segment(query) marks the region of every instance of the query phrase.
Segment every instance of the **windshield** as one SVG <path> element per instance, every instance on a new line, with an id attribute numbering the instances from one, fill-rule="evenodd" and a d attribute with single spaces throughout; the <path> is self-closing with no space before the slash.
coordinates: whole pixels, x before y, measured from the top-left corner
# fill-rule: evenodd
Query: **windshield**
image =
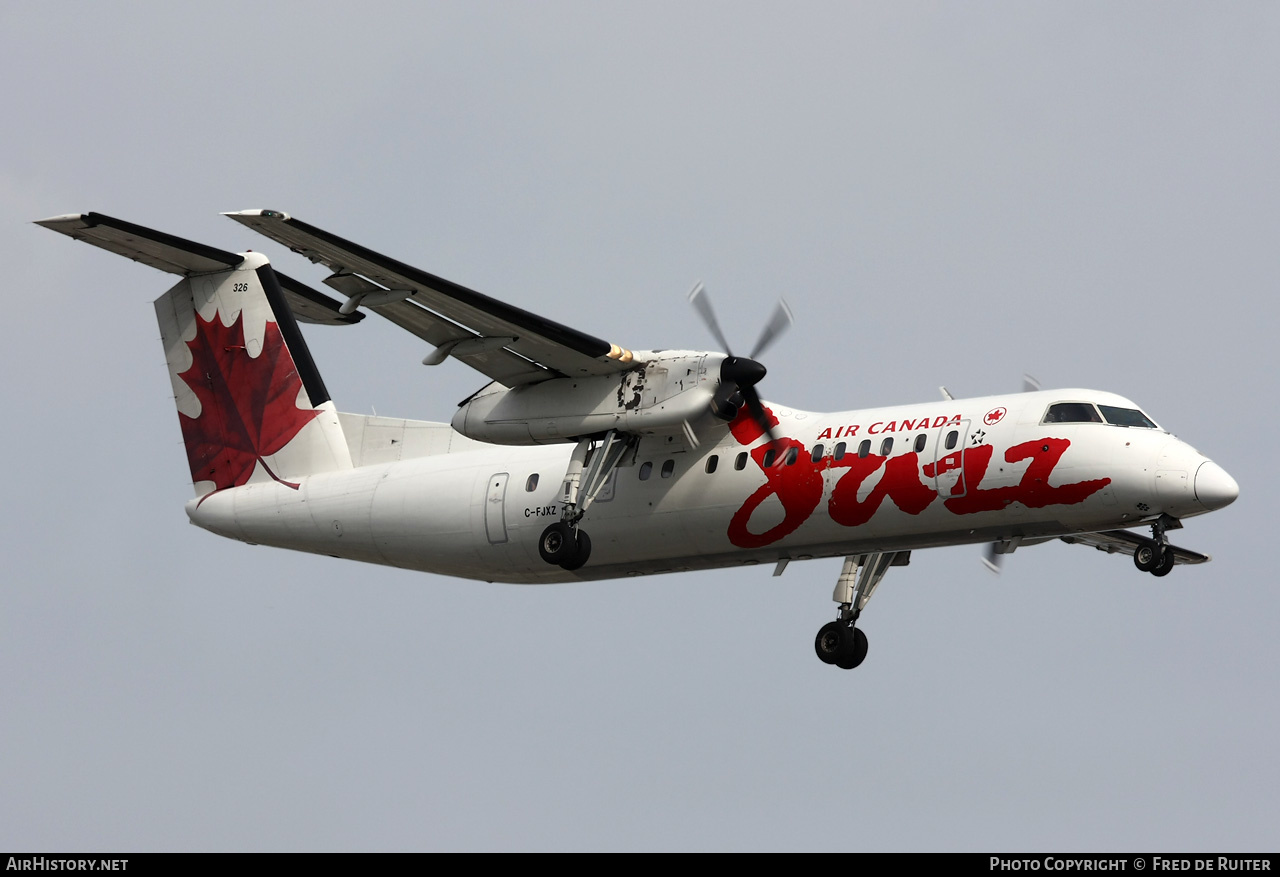
<path id="1" fill-rule="evenodd" d="M 1061 402 L 1050 406 L 1042 422 L 1047 423 L 1073 423 L 1092 422 L 1099 423 L 1103 422 L 1097 411 L 1092 404 L 1080 402 Z"/>
<path id="2" fill-rule="evenodd" d="M 1153 429 L 1159 428 L 1148 417 L 1139 410 L 1105 405 L 1099 405 L 1107 423 L 1118 426 L 1148 428 Z"/>

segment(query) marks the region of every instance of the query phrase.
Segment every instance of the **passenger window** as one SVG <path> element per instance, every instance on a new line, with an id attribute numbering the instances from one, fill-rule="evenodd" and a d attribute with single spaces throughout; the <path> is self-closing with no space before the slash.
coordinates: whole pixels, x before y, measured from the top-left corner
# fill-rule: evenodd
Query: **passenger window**
<path id="1" fill-rule="evenodd" d="M 742 471 L 745 467 L 747 462 L 748 456 L 747 452 L 741 452 L 736 457 L 734 465 L 735 470 Z"/>
<path id="2" fill-rule="evenodd" d="M 859 458 L 864 458 L 869 455 L 871 446 L 871 441 L 869 439 L 861 441 L 858 453 Z"/>
<path id="3" fill-rule="evenodd" d="M 823 457 L 824 447 L 822 444 L 817 444 L 813 449 L 811 456 L 811 462 L 817 463 Z"/>
<path id="4" fill-rule="evenodd" d="M 661 470 L 661 478 L 670 478 L 672 475 L 674 470 L 675 464 L 673 459 L 669 459 L 663 462 Z"/>
<path id="5" fill-rule="evenodd" d="M 914 447 L 914 451 L 917 453 L 921 453 L 924 451 L 926 443 L 926 435 L 922 433 L 916 436 Z"/>
<path id="6" fill-rule="evenodd" d="M 886 457 L 891 455 L 894 441 L 892 437 L 888 437 L 883 440 L 880 450 L 880 455 Z"/>
<path id="7" fill-rule="evenodd" d="M 639 469 L 639 480 L 643 481 L 648 480 L 651 474 L 653 465 L 651 461 L 647 461 L 642 463 Z"/>
<path id="8" fill-rule="evenodd" d="M 774 449 L 770 448 L 765 454 L 763 460 L 763 467 L 767 469 L 771 467 L 774 461 L 776 454 Z"/>
<path id="9" fill-rule="evenodd" d="M 526 482 L 526 492 L 534 492 L 537 487 L 539 480 L 539 476 L 537 473 L 530 475 Z"/>
<path id="10" fill-rule="evenodd" d="M 1102 418 L 1092 404 L 1079 402 L 1066 402 L 1050 405 L 1042 423 L 1074 423 L 1091 422 L 1102 423 Z"/>
<path id="11" fill-rule="evenodd" d="M 796 464 L 798 457 L 798 448 L 792 447 L 787 451 L 785 465 L 790 466 Z"/>
<path id="12" fill-rule="evenodd" d="M 846 442 L 839 442 L 834 449 L 833 458 L 836 462 L 842 459 L 846 450 Z"/>
<path id="13" fill-rule="evenodd" d="M 705 470 L 707 474 L 711 474 L 715 472 L 718 464 L 718 455 L 711 455 L 707 461 Z"/>
<path id="14" fill-rule="evenodd" d="M 945 446 L 947 450 L 951 450 L 956 447 L 958 440 L 958 431 L 953 430 L 948 433 L 946 439 Z"/>

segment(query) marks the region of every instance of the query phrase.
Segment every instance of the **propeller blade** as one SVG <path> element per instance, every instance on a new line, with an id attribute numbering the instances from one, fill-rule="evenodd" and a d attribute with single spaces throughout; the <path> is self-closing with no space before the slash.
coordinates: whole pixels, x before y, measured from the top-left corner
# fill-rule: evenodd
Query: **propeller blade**
<path id="1" fill-rule="evenodd" d="M 988 543 L 986 547 L 983 562 L 986 567 L 993 573 L 998 575 L 1001 573 L 1005 555 L 997 552 L 998 543 Z"/>
<path id="2" fill-rule="evenodd" d="M 693 288 L 689 295 L 689 300 L 726 353 L 732 356 L 732 351 L 717 320 L 708 295 L 703 284 L 700 280 Z"/>
<path id="3" fill-rule="evenodd" d="M 754 359 L 763 353 L 780 335 L 794 323 L 794 318 L 790 309 L 784 299 L 779 299 L 778 304 L 751 353 L 749 358 Z"/>
<path id="4" fill-rule="evenodd" d="M 1041 388 L 1040 382 L 1033 376 L 1024 373 L 1023 378 L 1023 392 L 1032 392 L 1039 391 Z"/>
<path id="5" fill-rule="evenodd" d="M 754 386 L 745 386 L 740 389 L 749 412 L 756 423 L 768 438 L 770 447 L 778 445 L 778 438 L 775 428 L 763 406 L 759 396 L 756 392 Z"/>

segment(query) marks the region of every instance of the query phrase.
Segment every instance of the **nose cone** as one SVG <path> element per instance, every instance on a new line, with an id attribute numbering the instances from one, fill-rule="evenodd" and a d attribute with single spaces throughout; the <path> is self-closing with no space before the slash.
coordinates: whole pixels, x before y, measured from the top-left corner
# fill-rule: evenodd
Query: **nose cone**
<path id="1" fill-rule="evenodd" d="M 1208 510 L 1215 510 L 1231 504 L 1239 495 L 1238 483 L 1223 469 L 1212 461 L 1205 461 L 1198 469 L 1195 476 L 1194 487 L 1197 501 Z"/>

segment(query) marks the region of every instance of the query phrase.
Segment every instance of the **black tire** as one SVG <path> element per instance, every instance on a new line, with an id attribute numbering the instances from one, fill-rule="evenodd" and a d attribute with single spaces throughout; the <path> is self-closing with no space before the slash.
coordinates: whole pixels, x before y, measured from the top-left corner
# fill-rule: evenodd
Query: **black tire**
<path id="1" fill-rule="evenodd" d="M 1161 577 L 1169 574 L 1172 570 L 1176 562 L 1176 559 L 1173 551 L 1166 549 L 1161 555 L 1159 563 L 1150 571 L 1154 576 Z"/>
<path id="2" fill-rule="evenodd" d="M 552 565 L 560 565 L 568 561 L 576 554 L 577 548 L 573 530 L 563 522 L 557 522 L 548 526 L 543 532 L 539 541 L 539 552 L 544 561 Z"/>
<path id="3" fill-rule="evenodd" d="M 568 571 L 573 571 L 582 567 L 590 557 L 591 549 L 591 542 L 587 533 L 582 528 L 576 531 L 576 547 L 574 555 L 569 559 L 561 562 L 559 566 Z"/>
<path id="4" fill-rule="evenodd" d="M 848 642 L 848 650 L 845 656 L 835 662 L 838 667 L 848 670 L 857 667 L 864 661 L 868 651 L 868 641 L 864 632 L 857 628 L 849 628 L 846 632 L 846 638 Z"/>
<path id="5" fill-rule="evenodd" d="M 844 643 L 841 628 L 845 626 L 842 622 L 833 621 L 824 625 L 819 631 L 815 639 L 815 651 L 820 660 L 827 664 L 834 664 L 843 656 Z"/>
<path id="6" fill-rule="evenodd" d="M 1133 557 L 1135 565 L 1141 572 L 1152 572 L 1158 565 L 1163 553 L 1160 547 L 1152 543 L 1140 545 L 1135 551 Z"/>

